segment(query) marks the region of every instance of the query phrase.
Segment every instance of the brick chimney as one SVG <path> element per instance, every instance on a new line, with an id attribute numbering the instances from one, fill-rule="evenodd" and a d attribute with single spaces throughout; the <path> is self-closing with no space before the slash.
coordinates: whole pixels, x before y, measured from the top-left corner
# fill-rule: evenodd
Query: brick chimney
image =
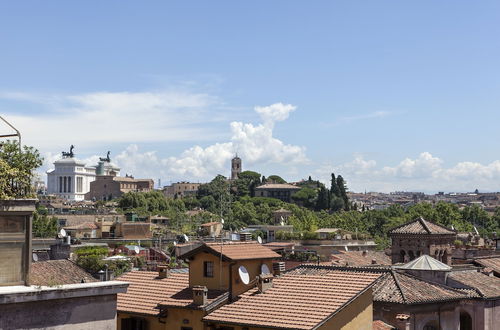
<path id="1" fill-rule="evenodd" d="M 192 290 L 193 294 L 193 303 L 196 305 L 203 306 L 207 304 L 207 299 L 208 290 L 206 286 L 193 286 Z"/>
<path id="2" fill-rule="evenodd" d="M 168 266 L 166 265 L 158 265 L 157 267 L 158 273 L 158 277 L 159 279 L 168 278 L 170 274 L 170 270 Z"/>
<path id="3" fill-rule="evenodd" d="M 271 274 L 262 274 L 258 276 L 258 288 L 261 293 L 263 293 L 267 291 L 269 289 L 273 287 L 273 275 Z"/>

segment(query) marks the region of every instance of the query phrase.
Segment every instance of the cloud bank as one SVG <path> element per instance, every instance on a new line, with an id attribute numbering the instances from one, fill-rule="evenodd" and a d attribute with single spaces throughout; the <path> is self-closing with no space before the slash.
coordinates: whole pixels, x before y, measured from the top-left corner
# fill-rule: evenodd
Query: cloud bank
<path id="1" fill-rule="evenodd" d="M 352 161 L 336 165 L 322 165 L 316 172 L 323 182 L 327 183 L 331 172 L 342 175 L 347 180 L 350 190 L 359 192 L 370 191 L 390 192 L 399 190 L 433 192 L 442 191 L 450 192 L 455 191 L 465 192 L 477 189 L 484 191 L 500 191 L 500 159 L 485 165 L 477 162 L 461 162 L 449 167 L 444 167 L 444 161 L 428 152 L 423 152 L 414 158 L 406 158 L 392 166 L 377 166 L 376 160 L 366 160 L 362 155 L 355 155 Z"/>

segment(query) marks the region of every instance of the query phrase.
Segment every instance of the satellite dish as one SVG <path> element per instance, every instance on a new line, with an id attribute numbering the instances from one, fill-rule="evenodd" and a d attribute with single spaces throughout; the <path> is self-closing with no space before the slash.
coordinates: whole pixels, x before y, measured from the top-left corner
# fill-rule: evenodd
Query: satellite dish
<path id="1" fill-rule="evenodd" d="M 59 231 L 60 236 L 64 238 L 65 236 L 66 238 L 67 234 L 64 228 L 60 228 L 62 229 Z"/>
<path id="2" fill-rule="evenodd" d="M 248 285 L 250 281 L 250 277 L 248 272 L 246 268 L 244 266 L 240 266 L 238 272 L 239 272 L 239 276 L 241 280 L 244 284 Z"/>
<path id="3" fill-rule="evenodd" d="M 175 240 L 173 243 L 174 246 L 177 246 L 177 242 Z"/>
<path id="4" fill-rule="evenodd" d="M 349 251 L 348 247 L 346 246 L 344 246 L 345 251 Z"/>
<path id="5" fill-rule="evenodd" d="M 478 234 L 479 236 L 479 233 L 476 227 L 477 226 L 474 226 L 474 230 L 477 236 Z"/>
<path id="6" fill-rule="evenodd" d="M 258 243 L 261 244 L 262 244 L 262 239 L 259 235 L 257 238 Z"/>
<path id="7" fill-rule="evenodd" d="M 281 221 L 280 224 L 282 226 L 284 226 L 285 225 L 284 221 Z"/>
<path id="8" fill-rule="evenodd" d="M 266 264 L 262 264 L 261 267 L 261 274 L 269 274 L 271 273 L 267 265 Z"/>
<path id="9" fill-rule="evenodd" d="M 224 220 L 225 219 L 221 218 L 221 224 L 224 224 Z"/>
<path id="10" fill-rule="evenodd" d="M 188 242 L 189 241 L 189 237 L 185 234 L 183 235 L 185 242 Z"/>
<path id="11" fill-rule="evenodd" d="M 454 230 L 455 230 L 454 226 L 452 225 L 451 224 L 451 229 Z"/>
<path id="12" fill-rule="evenodd" d="M 36 253 L 32 253 L 32 260 L 35 262 L 39 261 L 38 260 L 38 255 Z"/>
<path id="13" fill-rule="evenodd" d="M 135 253 L 138 254 L 140 253 L 140 248 L 137 246 L 135 246 L 134 249 Z"/>

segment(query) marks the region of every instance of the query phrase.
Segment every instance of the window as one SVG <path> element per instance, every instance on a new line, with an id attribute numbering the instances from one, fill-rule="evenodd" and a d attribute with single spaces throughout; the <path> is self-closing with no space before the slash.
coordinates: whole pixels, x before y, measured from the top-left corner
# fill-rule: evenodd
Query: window
<path id="1" fill-rule="evenodd" d="M 121 320 L 121 330 L 148 330 L 148 325 L 146 320 L 142 318 L 127 318 Z"/>
<path id="2" fill-rule="evenodd" d="M 77 192 L 83 192 L 83 178 L 81 177 L 77 177 Z"/>
<path id="3" fill-rule="evenodd" d="M 209 261 L 204 261 L 204 277 L 212 277 L 214 276 L 213 271 L 213 262 Z"/>

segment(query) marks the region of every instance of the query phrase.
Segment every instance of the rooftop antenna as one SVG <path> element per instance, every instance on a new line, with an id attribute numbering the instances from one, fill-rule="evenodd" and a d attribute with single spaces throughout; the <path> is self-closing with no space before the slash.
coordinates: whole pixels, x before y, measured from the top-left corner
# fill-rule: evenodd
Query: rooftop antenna
<path id="1" fill-rule="evenodd" d="M 15 134 L 8 134 L 0 135 L 0 138 L 15 137 L 17 137 L 19 141 L 19 150 L 20 154 L 22 152 L 21 141 L 21 135 L 19 131 L 11 124 L 5 119 L 1 116 L 0 115 L 0 120 L 1 120 L 10 127 L 17 133 Z"/>

